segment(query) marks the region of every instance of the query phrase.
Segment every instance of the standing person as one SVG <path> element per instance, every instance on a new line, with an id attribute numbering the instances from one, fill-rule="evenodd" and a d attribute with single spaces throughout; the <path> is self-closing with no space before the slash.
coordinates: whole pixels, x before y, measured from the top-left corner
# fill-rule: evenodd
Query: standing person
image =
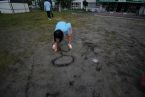
<path id="1" fill-rule="evenodd" d="M 72 28 L 71 23 L 68 23 L 63 21 L 59 21 L 56 25 L 54 33 L 54 42 L 52 48 L 55 52 L 61 50 L 60 47 L 60 42 L 64 39 L 64 35 L 66 38 L 68 43 L 67 44 L 68 48 L 71 49 L 72 49 L 71 40 L 72 42 Z"/>
<path id="2" fill-rule="evenodd" d="M 51 6 L 50 2 L 47 1 L 49 0 L 45 0 L 44 3 L 44 11 L 46 11 L 47 12 L 48 20 L 51 20 L 50 9 L 51 11 Z"/>
<path id="3" fill-rule="evenodd" d="M 88 2 L 85 0 L 83 2 L 83 6 L 86 12 L 86 7 L 88 6 Z"/>
<path id="4" fill-rule="evenodd" d="M 53 11 L 52 13 L 53 7 L 52 0 L 47 0 L 50 2 L 51 6 L 50 13 L 51 17 L 53 17 Z"/>

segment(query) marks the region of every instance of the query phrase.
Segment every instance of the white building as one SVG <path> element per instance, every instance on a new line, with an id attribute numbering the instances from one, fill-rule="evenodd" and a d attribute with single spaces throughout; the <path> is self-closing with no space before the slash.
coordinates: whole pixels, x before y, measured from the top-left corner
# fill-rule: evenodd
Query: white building
<path id="1" fill-rule="evenodd" d="M 10 0 L 0 0 L 0 12 L 3 13 L 20 13 L 29 12 L 30 11 L 27 3 L 10 3 Z"/>
<path id="2" fill-rule="evenodd" d="M 83 9 L 83 2 L 84 0 L 74 0 L 72 3 L 72 8 L 75 9 Z M 86 0 L 88 3 L 87 9 L 88 8 L 96 8 L 96 0 Z"/>
<path id="3" fill-rule="evenodd" d="M 100 13 L 101 12 L 105 12 L 106 11 L 105 8 L 102 7 L 102 5 L 97 5 L 96 0 L 86 0 L 88 2 L 88 6 L 86 7 L 86 11 L 96 12 Z M 84 0 L 74 0 L 72 3 L 72 9 L 83 9 L 83 2 Z"/>

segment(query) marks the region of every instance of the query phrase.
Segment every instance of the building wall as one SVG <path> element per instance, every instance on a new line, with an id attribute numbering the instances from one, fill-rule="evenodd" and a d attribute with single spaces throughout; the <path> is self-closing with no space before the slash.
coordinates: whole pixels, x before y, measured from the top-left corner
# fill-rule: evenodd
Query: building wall
<path id="1" fill-rule="evenodd" d="M 82 9 L 83 7 L 83 2 L 82 4 L 83 0 L 74 0 L 72 3 L 72 9 Z"/>
<path id="2" fill-rule="evenodd" d="M 75 0 L 72 2 L 83 2 L 84 0 Z M 96 0 L 86 0 L 88 2 L 96 2 Z"/>
<path id="3" fill-rule="evenodd" d="M 75 0 L 71 3 L 73 3 L 72 6 L 72 8 L 77 9 L 83 9 L 83 2 L 84 0 Z M 91 8 L 95 8 L 96 6 L 96 0 L 86 0 L 88 2 L 88 6 L 86 7 Z M 76 4 L 77 3 L 79 4 Z M 77 7 L 77 5 L 78 5 L 78 6 Z"/>
<path id="4" fill-rule="evenodd" d="M 72 8 L 75 9 L 82 9 L 81 2 L 73 2 L 72 4 Z"/>
<path id="5" fill-rule="evenodd" d="M 96 2 L 96 0 L 85 0 L 88 2 Z"/>
<path id="6" fill-rule="evenodd" d="M 0 9 L 1 13 L 13 13 L 11 9 L 11 7 L 10 3 L 2 2 L 0 2 Z"/>
<path id="7" fill-rule="evenodd" d="M 72 2 L 83 2 L 83 0 L 75 0 Z"/>
<path id="8" fill-rule="evenodd" d="M 14 9 L 14 13 L 20 13 L 29 12 L 29 8 L 27 3 L 12 3 L 13 9 Z"/>
<path id="9" fill-rule="evenodd" d="M 4 2 L 0 2 L 0 12 L 3 13 L 20 13 L 29 12 L 29 8 L 27 3 L 12 3 Z"/>
<path id="10" fill-rule="evenodd" d="M 124 2 L 137 3 L 145 3 L 145 0 L 96 0 L 96 2 Z"/>
<path id="11" fill-rule="evenodd" d="M 96 6 L 96 2 L 88 2 L 88 4 L 87 8 L 95 8 Z"/>

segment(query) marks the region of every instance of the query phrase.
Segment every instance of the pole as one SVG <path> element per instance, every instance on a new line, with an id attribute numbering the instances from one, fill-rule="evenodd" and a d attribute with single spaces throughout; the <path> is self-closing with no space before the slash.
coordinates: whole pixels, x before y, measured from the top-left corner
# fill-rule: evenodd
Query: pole
<path id="1" fill-rule="evenodd" d="M 12 13 L 14 13 L 14 9 L 12 3 L 11 4 L 10 0 L 9 1 L 9 4 L 12 11 Z"/>

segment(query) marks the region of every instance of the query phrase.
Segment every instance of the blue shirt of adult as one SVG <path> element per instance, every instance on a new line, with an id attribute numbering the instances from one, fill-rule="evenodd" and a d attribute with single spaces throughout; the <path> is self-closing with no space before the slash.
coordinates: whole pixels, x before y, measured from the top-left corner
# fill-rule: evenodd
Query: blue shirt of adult
<path id="1" fill-rule="evenodd" d="M 50 2 L 46 1 L 44 3 L 44 10 L 46 11 L 50 11 L 51 6 Z"/>

